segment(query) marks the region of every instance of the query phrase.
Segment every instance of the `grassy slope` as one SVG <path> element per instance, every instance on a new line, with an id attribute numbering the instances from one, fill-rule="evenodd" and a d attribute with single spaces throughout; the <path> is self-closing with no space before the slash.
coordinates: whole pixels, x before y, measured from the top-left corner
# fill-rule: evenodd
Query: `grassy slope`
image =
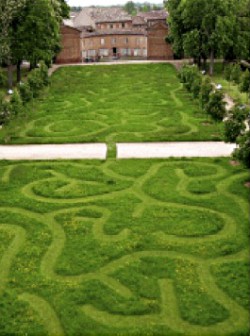
<path id="1" fill-rule="evenodd" d="M 135 65 L 79 67 L 62 68 L 53 75 L 51 88 L 41 99 L 34 102 L 27 107 L 26 116 L 11 122 L 10 126 L 0 132 L 0 141 L 15 143 L 63 143 L 86 142 L 98 142 L 103 141 L 107 143 L 139 141 L 209 140 L 217 140 L 221 138 L 222 130 L 222 125 L 214 123 L 208 116 L 199 111 L 197 104 L 186 91 L 182 89 L 173 67 L 165 64 Z"/>
<path id="2" fill-rule="evenodd" d="M 244 185 L 249 173 L 240 166 L 233 167 L 228 164 L 228 159 L 152 160 L 127 160 L 117 161 L 111 159 L 105 162 L 90 161 L 66 162 L 0 162 L 0 334 L 39 335 L 185 335 L 248 335 L 249 280 L 248 275 L 248 203 L 249 191 Z"/>

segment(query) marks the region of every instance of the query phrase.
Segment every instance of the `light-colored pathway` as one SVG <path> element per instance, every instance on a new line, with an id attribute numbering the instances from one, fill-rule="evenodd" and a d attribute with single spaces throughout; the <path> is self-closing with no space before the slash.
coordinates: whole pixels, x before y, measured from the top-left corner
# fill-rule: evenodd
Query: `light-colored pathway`
<path id="1" fill-rule="evenodd" d="M 222 142 L 165 142 L 161 143 L 121 143 L 117 144 L 117 159 L 136 158 L 157 158 L 180 157 L 223 157 L 231 155 L 236 146 L 235 144 L 226 144 Z M 105 160 L 107 156 L 107 145 L 103 143 L 98 143 L 94 144 L 64 144 L 56 145 L 52 144 L 42 145 L 0 145 L 0 160 L 45 160 L 68 159 L 96 159 Z"/>
<path id="2" fill-rule="evenodd" d="M 94 144 L 61 144 L 57 145 L 53 144 L 43 145 L 4 145 L 0 146 L 0 160 L 42 160 L 65 159 L 98 159 L 105 160 L 107 155 L 107 148 L 106 144 L 100 143 Z"/>
<path id="3" fill-rule="evenodd" d="M 223 142 L 163 142 L 159 143 L 121 143 L 117 144 L 117 159 L 142 158 L 158 158 L 181 157 L 226 157 L 231 155 L 236 146 L 235 144 L 227 144 Z"/>

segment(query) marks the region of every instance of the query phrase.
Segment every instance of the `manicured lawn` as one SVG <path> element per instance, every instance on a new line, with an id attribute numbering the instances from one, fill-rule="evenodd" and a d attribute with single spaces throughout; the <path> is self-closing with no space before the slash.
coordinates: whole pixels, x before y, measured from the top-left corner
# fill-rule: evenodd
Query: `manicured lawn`
<path id="1" fill-rule="evenodd" d="M 0 162 L 0 335 L 127 335 L 184 335 L 224 335 L 249 336 L 249 284 L 248 207 L 249 189 L 244 185 L 248 178 L 248 172 L 240 166 L 231 166 L 228 159 L 158 160 L 126 160 L 118 161 L 110 159 L 105 162 L 92 161 L 44 162 Z"/>
<path id="2" fill-rule="evenodd" d="M 194 140 L 217 140 L 222 138 L 222 124 L 215 123 L 205 114 L 200 111 L 198 105 L 182 87 L 176 75 L 176 71 L 171 65 L 163 64 L 149 64 L 147 65 L 129 65 L 78 67 L 67 67 L 59 69 L 52 77 L 52 85 L 43 95 L 40 99 L 33 102 L 26 109 L 26 115 L 14 120 L 4 130 L 0 131 L 0 141 L 14 143 L 64 143 L 87 142 L 104 142 L 109 143 L 122 142 Z"/>

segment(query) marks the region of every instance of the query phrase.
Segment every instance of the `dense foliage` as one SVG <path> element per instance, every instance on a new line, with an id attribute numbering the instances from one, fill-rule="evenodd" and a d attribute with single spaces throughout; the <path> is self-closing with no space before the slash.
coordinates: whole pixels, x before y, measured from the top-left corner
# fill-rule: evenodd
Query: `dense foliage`
<path id="1" fill-rule="evenodd" d="M 8 64 L 8 84 L 10 89 L 12 86 L 12 77 L 13 65 L 18 65 L 18 82 L 21 78 L 20 65 L 23 59 L 30 61 L 32 67 L 35 67 L 38 62 L 42 60 L 49 64 L 56 53 L 60 50 L 59 39 L 59 35 L 60 25 L 63 17 L 67 17 L 69 12 L 69 8 L 66 4 L 65 0 L 35 0 L 20 0 L 16 1 L 12 0 L 1 0 L 0 11 L 0 64 Z"/>
<path id="2" fill-rule="evenodd" d="M 231 54 L 235 58 L 248 58 L 250 55 L 250 27 L 249 23 L 250 17 L 250 0 L 242 0 L 238 1 L 226 0 L 184 0 L 167 0 L 166 7 L 169 12 L 170 35 L 169 37 L 172 42 L 173 49 L 177 56 L 181 57 L 185 56 L 193 57 L 200 67 L 202 60 L 210 59 L 210 74 L 213 74 L 214 62 L 214 58 L 220 56 L 226 58 Z"/>

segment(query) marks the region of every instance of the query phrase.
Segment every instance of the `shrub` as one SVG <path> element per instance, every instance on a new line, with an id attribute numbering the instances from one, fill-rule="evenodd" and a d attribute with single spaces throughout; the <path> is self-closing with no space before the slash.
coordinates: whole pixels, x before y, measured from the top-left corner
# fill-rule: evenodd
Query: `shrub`
<path id="1" fill-rule="evenodd" d="M 202 77 L 199 72 L 198 74 L 194 76 L 191 87 L 191 91 L 193 95 L 194 98 L 198 98 L 199 96 L 200 91 L 202 82 Z"/>
<path id="2" fill-rule="evenodd" d="M 199 98 L 200 104 L 202 109 L 204 109 L 208 102 L 210 97 L 210 93 L 213 91 L 213 85 L 212 85 L 210 77 L 206 76 L 205 76 L 202 81 L 199 94 Z"/>
<path id="3" fill-rule="evenodd" d="M 26 103 L 32 99 L 32 92 L 30 88 L 29 83 L 25 82 L 27 83 L 21 83 L 18 85 L 18 89 L 22 100 L 24 104 L 25 103 Z"/>
<path id="4" fill-rule="evenodd" d="M 23 103 L 20 95 L 18 90 L 15 89 L 12 96 L 11 97 L 10 103 L 11 115 L 16 115 L 23 111 Z"/>
<path id="5" fill-rule="evenodd" d="M 206 104 L 206 109 L 207 113 L 211 115 L 215 120 L 223 120 L 224 116 L 226 112 L 225 106 L 225 102 L 223 100 L 223 94 L 221 91 L 217 90 L 215 92 L 211 92 L 209 96 L 209 100 L 207 106 Z"/>
<path id="6" fill-rule="evenodd" d="M 9 103 L 6 101 L 5 101 L 3 96 L 0 96 L 0 125 L 4 124 L 5 123 L 9 120 L 11 114 L 10 103 Z"/>
<path id="7" fill-rule="evenodd" d="M 230 111 L 229 117 L 225 122 L 225 140 L 228 142 L 235 142 L 238 136 L 242 134 L 245 130 L 246 129 L 245 120 L 246 120 L 249 113 L 249 110 L 243 106 L 239 104 L 233 107 Z"/>
<path id="8" fill-rule="evenodd" d="M 243 92 L 249 92 L 250 95 L 250 71 L 247 69 L 242 76 L 242 80 L 240 86 L 240 90 Z"/>
<path id="9" fill-rule="evenodd" d="M 0 68 L 0 86 L 4 86 L 6 82 L 6 77 L 3 70 Z"/>
<path id="10" fill-rule="evenodd" d="M 38 69 L 31 70 L 33 71 L 29 74 L 27 82 L 29 84 L 31 91 L 33 95 L 33 97 L 38 97 L 40 91 L 44 84 L 43 83 L 42 77 L 41 74 L 40 69 L 36 68 Z"/>
<path id="11" fill-rule="evenodd" d="M 42 61 L 40 64 L 40 69 L 39 67 L 41 77 L 43 84 L 43 85 L 47 86 L 49 84 L 49 80 L 48 69 L 47 65 Z"/>
<path id="12" fill-rule="evenodd" d="M 233 64 L 229 64 L 225 66 L 224 72 L 224 76 L 226 80 L 230 81 L 231 79 L 231 75 Z"/>
<path id="13" fill-rule="evenodd" d="M 232 67 L 231 74 L 230 79 L 231 77 L 231 80 L 235 82 L 237 84 L 239 84 L 241 80 L 241 68 L 239 64 L 234 64 Z"/>
<path id="14" fill-rule="evenodd" d="M 192 66 L 186 65 L 185 66 L 184 65 L 179 73 L 179 76 L 180 80 L 184 85 L 188 91 L 192 91 L 192 86 L 195 93 L 197 90 L 197 82 L 194 86 L 194 82 L 197 81 L 198 83 L 199 77 L 201 81 L 201 75 L 197 67 L 196 66 Z"/>
<path id="15" fill-rule="evenodd" d="M 233 156 L 235 158 L 243 163 L 246 167 L 250 168 L 250 130 L 243 135 L 238 137 L 238 141 L 239 147 L 234 151 Z"/>

